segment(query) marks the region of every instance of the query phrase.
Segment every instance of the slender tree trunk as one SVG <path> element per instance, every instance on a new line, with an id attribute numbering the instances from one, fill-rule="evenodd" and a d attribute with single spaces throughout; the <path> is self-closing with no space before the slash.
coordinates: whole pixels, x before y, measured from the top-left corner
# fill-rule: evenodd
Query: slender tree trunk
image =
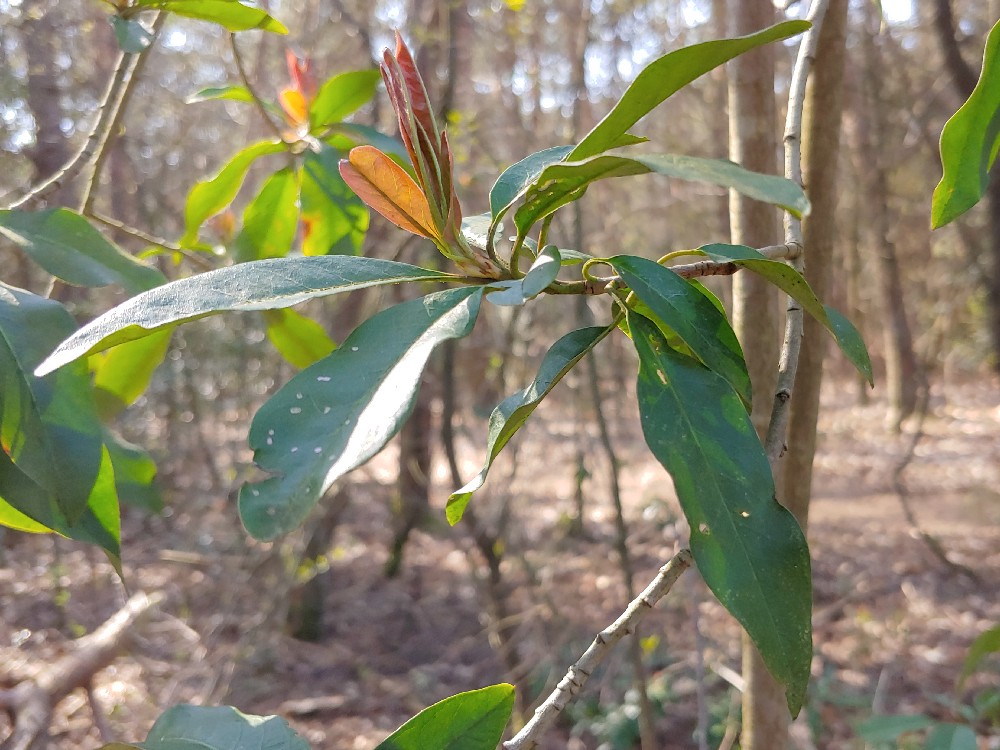
<path id="1" fill-rule="evenodd" d="M 749 169 L 772 174 L 777 172 L 777 123 L 774 88 L 774 45 L 767 45 L 739 57 L 729 64 L 730 158 Z M 733 321 L 745 354 L 754 392 L 752 419 L 759 434 L 763 436 L 767 429 L 771 398 L 776 386 L 778 353 L 780 345 L 778 297 L 774 288 L 753 274 L 740 273 L 734 279 Z M 752 642 L 744 634 L 743 653 L 744 682 L 742 750 L 785 750 L 788 742 L 788 714 L 783 690 L 768 671 Z M 732 242 L 754 246 L 776 244 L 779 238 L 777 214 L 772 207 L 748 199 L 733 192 L 730 197 L 730 221 Z M 731 9 L 733 32 L 740 35 L 750 33 L 775 23 L 775 9 L 771 0 L 734 0 Z"/>

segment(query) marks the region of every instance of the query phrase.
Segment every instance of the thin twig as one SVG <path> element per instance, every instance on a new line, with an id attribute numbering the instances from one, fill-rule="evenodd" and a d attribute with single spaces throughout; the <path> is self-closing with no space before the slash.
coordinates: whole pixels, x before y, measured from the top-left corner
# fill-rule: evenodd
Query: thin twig
<path id="1" fill-rule="evenodd" d="M 242 56 L 236 41 L 236 33 L 230 33 L 229 39 L 235 65 L 241 82 L 250 94 L 254 104 L 266 125 L 276 136 L 279 141 L 285 141 L 284 136 L 279 127 L 271 117 L 262 99 L 256 91 L 247 72 Z"/>
<path id="2" fill-rule="evenodd" d="M 588 679 L 610 650 L 612 646 L 634 630 L 641 620 L 672 587 L 681 575 L 694 562 L 690 550 L 682 549 L 665 564 L 647 587 L 609 627 L 599 633 L 590 646 L 577 662 L 571 666 L 556 687 L 539 707 L 532 718 L 518 734 L 503 744 L 504 750 L 530 750 L 537 747 L 538 740 L 555 721 L 563 710 L 585 685 Z"/>
<path id="3" fill-rule="evenodd" d="M 784 176 L 799 185 L 803 184 L 801 162 L 801 144 L 802 122 L 807 80 L 816 55 L 820 29 L 828 4 L 828 0 L 814 0 L 807 18 L 813 25 L 802 40 L 792 74 L 784 137 Z M 780 356 L 778 378 L 765 445 L 768 457 L 773 465 L 783 452 L 790 410 L 790 400 L 797 372 L 804 320 L 802 306 L 789 297 L 784 338 Z M 801 251 L 790 259 L 790 265 L 801 273 L 805 266 L 801 226 L 801 221 L 790 213 L 784 212 L 785 245 L 798 247 Z"/>
<path id="4" fill-rule="evenodd" d="M 127 225 L 120 221 L 94 210 L 84 213 L 87 217 L 129 236 L 173 253 L 178 253 L 187 258 L 204 270 L 212 270 L 216 267 L 199 253 L 182 247 L 176 243 L 170 241 L 141 229 Z"/>

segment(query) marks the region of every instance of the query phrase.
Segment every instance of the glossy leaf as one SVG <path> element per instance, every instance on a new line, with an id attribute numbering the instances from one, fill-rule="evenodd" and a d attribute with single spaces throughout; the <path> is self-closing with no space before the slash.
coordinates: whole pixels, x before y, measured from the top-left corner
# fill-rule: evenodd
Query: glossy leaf
<path id="1" fill-rule="evenodd" d="M 797 715 L 804 699 L 812 661 L 810 559 L 806 540 L 795 518 L 775 500 L 775 490 L 769 463 L 744 406 L 728 382 L 693 359 L 673 351 L 653 322 L 630 312 L 628 320 L 640 362 L 637 392 L 643 435 L 652 453 L 672 476 L 678 498 L 691 529 L 691 549 L 704 580 L 722 604 L 733 614 L 752 638 L 771 673 L 785 688 L 790 711 Z"/>
<path id="2" fill-rule="evenodd" d="M 235 255 L 238 262 L 284 257 L 291 249 L 297 233 L 299 212 L 298 202 L 299 194 L 298 173 L 286 166 L 268 177 L 257 196 L 248 204 L 243 216 L 243 227 L 235 242 Z"/>
<path id="3" fill-rule="evenodd" d="M 979 746 L 975 732 L 969 726 L 952 723 L 938 723 L 933 728 L 926 739 L 925 750 L 978 750 Z"/>
<path id="4" fill-rule="evenodd" d="M 285 719 L 277 716 L 257 716 L 245 714 L 229 706 L 204 706 L 178 705 L 169 708 L 161 714 L 150 730 L 146 740 L 136 745 L 143 750 L 309 750 L 309 745 L 290 727 Z"/>
<path id="5" fill-rule="evenodd" d="M 375 750 L 496 750 L 512 712 L 515 694 L 514 687 L 508 684 L 500 684 L 449 697 L 425 709 L 405 723 L 389 737 L 377 746 Z"/>
<path id="6" fill-rule="evenodd" d="M 591 183 L 601 179 L 654 173 L 678 179 L 706 182 L 734 189 L 750 197 L 779 206 L 799 217 L 808 212 L 809 203 L 801 187 L 795 183 L 782 177 L 752 172 L 730 161 L 664 154 L 629 157 L 614 155 L 601 155 L 581 161 L 556 163 L 545 168 L 537 180 L 537 184 L 527 191 L 524 204 L 515 212 L 515 224 L 523 233 L 536 222 L 568 203 L 581 197 Z"/>
<path id="7" fill-rule="evenodd" d="M 197 183 L 188 194 L 185 206 L 185 232 L 180 241 L 181 245 L 189 247 L 196 246 L 200 227 L 208 218 L 219 212 L 229 205 L 236 196 L 250 166 L 256 159 L 269 154 L 279 153 L 285 149 L 285 144 L 271 141 L 262 141 L 245 148 L 232 157 L 223 167 L 216 176 L 209 180 Z"/>
<path id="8" fill-rule="evenodd" d="M 618 256 L 608 261 L 638 298 L 690 348 L 691 352 L 709 368 L 729 382 L 744 403 L 749 406 L 752 401 L 751 383 L 741 346 L 725 315 L 698 289 L 672 271 L 648 259 L 632 256 Z"/>
<path id="9" fill-rule="evenodd" d="M 358 255 L 361 251 L 369 224 L 369 213 L 367 207 L 348 186 L 340 174 L 338 164 L 339 158 L 336 150 L 324 145 L 318 153 L 308 152 L 303 161 L 301 184 L 301 218 L 303 225 L 302 252 L 306 256 L 332 254 Z"/>
<path id="10" fill-rule="evenodd" d="M 210 87 L 202 89 L 189 97 L 186 101 L 188 103 L 196 103 L 215 100 L 229 100 L 249 103 L 253 103 L 253 96 L 247 87 L 240 85 L 227 85 L 219 87 Z"/>
<path id="11" fill-rule="evenodd" d="M 380 72 L 376 69 L 345 72 L 328 79 L 320 88 L 309 109 L 309 120 L 312 128 L 322 127 L 341 121 L 372 100 L 381 77 Z"/>
<path id="12" fill-rule="evenodd" d="M 562 161 L 573 149 L 572 145 L 549 148 L 532 154 L 507 168 L 499 177 L 490 191 L 490 206 L 493 219 L 499 219 L 502 215 L 527 188 L 535 182 L 547 166 Z"/>
<path id="13" fill-rule="evenodd" d="M 589 327 L 570 332 L 558 340 L 548 351 L 542 361 L 534 381 L 526 388 L 504 399 L 492 412 L 489 423 L 486 463 L 478 475 L 449 497 L 446 508 L 447 519 L 453 526 L 461 519 L 473 493 L 482 487 L 495 458 L 557 383 L 610 331 L 606 327 Z"/>
<path id="14" fill-rule="evenodd" d="M 108 351 L 93 355 L 88 362 L 93 376 L 94 394 L 101 420 L 108 421 L 137 400 L 147 388 L 155 370 L 162 362 L 167 352 L 171 336 L 171 330 L 161 330 L 153 335 L 123 344 Z"/>
<path id="15" fill-rule="evenodd" d="M 858 725 L 857 730 L 858 737 L 871 744 L 886 743 L 894 743 L 904 734 L 921 731 L 935 724 L 934 720 L 926 716 L 920 715 L 877 715 L 870 718 Z"/>
<path id="16" fill-rule="evenodd" d="M 932 228 L 938 228 L 949 223 L 975 205 L 985 193 L 989 179 L 989 172 L 995 162 L 1000 143 L 1000 20 L 988 35 L 980 78 L 970 97 L 945 125 L 941 135 L 940 146 L 943 175 L 934 192 L 931 213 Z"/>
<path id="17" fill-rule="evenodd" d="M 959 682 L 960 687 L 965 679 L 975 672 L 985 658 L 992 654 L 1000 653 L 1000 625 L 996 625 L 980 634 L 972 643 L 966 656 Z"/>
<path id="18" fill-rule="evenodd" d="M 751 35 L 733 39 L 711 41 L 693 45 L 664 55 L 648 65 L 641 71 L 614 107 L 583 139 L 566 159 L 576 161 L 598 154 L 612 147 L 618 139 L 643 117 L 673 94 L 702 75 L 751 49 L 800 34 L 811 27 L 806 21 L 786 21 Z"/>
<path id="19" fill-rule="evenodd" d="M 287 309 L 269 310 L 263 313 L 267 326 L 266 333 L 269 340 L 287 362 L 295 367 L 301 369 L 309 366 L 333 352 L 337 346 L 319 323 L 292 310 Z"/>
<path id="20" fill-rule="evenodd" d="M 490 289 L 500 287 L 498 291 L 489 292 L 487 299 L 494 304 L 502 306 L 513 306 L 520 305 L 533 298 L 542 292 L 557 278 L 561 265 L 561 259 L 558 249 L 553 245 L 548 245 L 538 256 L 523 278 L 501 281 L 490 285 Z"/>
<path id="21" fill-rule="evenodd" d="M 802 275 L 788 264 L 767 258 L 754 249 L 746 246 L 725 244 L 709 244 L 697 249 L 714 261 L 734 263 L 764 277 L 799 303 L 803 309 L 829 330 L 848 359 L 870 384 L 874 386 L 872 366 L 869 355 L 859 332 L 845 317 L 835 310 L 821 303 Z"/>
<path id="22" fill-rule="evenodd" d="M 166 328 L 219 313 L 234 311 L 257 311 L 289 307 L 306 300 L 373 286 L 410 281 L 443 281 L 449 278 L 447 274 L 397 262 L 365 257 L 325 256 L 314 258 L 286 258 L 260 261 L 223 268 L 173 282 L 128 300 L 87 324 L 60 344 L 38 368 L 38 373 L 43 375 L 77 359 L 128 341 L 139 339 Z"/>
<path id="23" fill-rule="evenodd" d="M 297 528 L 320 498 L 338 478 L 369 460 L 396 434 L 411 411 L 424 366 L 433 349 L 444 340 L 466 336 L 475 324 L 483 289 L 466 287 L 439 292 L 391 307 L 361 324 L 335 352 L 298 374 L 265 403 L 253 418 L 249 439 L 257 465 L 276 476 L 242 487 L 239 499 L 240 516 L 249 533 L 259 540 L 270 540 Z"/>
<path id="24" fill-rule="evenodd" d="M 124 53 L 136 54 L 144 52 L 152 43 L 154 38 L 153 34 L 148 30 L 136 19 L 128 19 L 116 14 L 111 16 L 111 24 L 119 47 Z"/>
<path id="25" fill-rule="evenodd" d="M 350 150 L 349 159 L 340 161 L 341 175 L 354 192 L 371 208 L 402 229 L 433 240 L 437 235 L 427 199 L 415 181 L 393 160 L 373 146 L 360 146 Z"/>
<path id="26" fill-rule="evenodd" d="M 195 19 L 213 22 L 232 32 L 257 29 L 283 34 L 287 34 L 287 28 L 263 10 L 245 5 L 234 0 L 137 0 L 136 5 L 140 7 L 157 9 Z"/>
<path id="27" fill-rule="evenodd" d="M 70 284 L 95 288 L 116 283 L 130 293 L 136 293 L 150 289 L 167 281 L 161 272 L 129 255 L 110 242 L 81 215 L 64 207 L 35 212 L 12 210 L 0 210 L 0 235 L 10 240 L 49 273 Z"/>
<path id="28" fill-rule="evenodd" d="M 33 376 L 32 371 L 58 341 L 72 332 L 76 325 L 68 312 L 58 303 L 0 283 L 0 449 L 9 456 L 16 466 L 49 494 L 70 524 L 79 519 L 87 505 L 99 473 L 102 459 L 101 428 L 91 394 L 88 369 L 81 363 L 44 378 Z M 46 523 L 16 503 L 16 498 L 6 497 L 9 503 L 41 522 Z"/>
<path id="29" fill-rule="evenodd" d="M 156 483 L 157 468 L 155 462 L 145 450 L 126 441 L 108 428 L 104 429 L 104 439 L 114 473 L 115 488 L 120 503 L 141 508 L 153 513 L 161 512 L 164 506 L 162 496 Z"/>

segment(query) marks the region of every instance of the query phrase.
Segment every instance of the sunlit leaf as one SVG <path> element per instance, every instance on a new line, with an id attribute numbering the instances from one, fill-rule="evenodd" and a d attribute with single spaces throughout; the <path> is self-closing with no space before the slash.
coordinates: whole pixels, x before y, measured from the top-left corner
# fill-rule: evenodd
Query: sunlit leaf
<path id="1" fill-rule="evenodd" d="M 434 347 L 448 339 L 464 337 L 473 329 L 483 289 L 465 287 L 436 293 L 386 309 L 361 324 L 336 351 L 295 376 L 262 406 L 253 419 L 249 439 L 257 465 L 276 476 L 242 487 L 239 499 L 240 516 L 249 533 L 257 539 L 270 540 L 297 528 L 326 490 L 340 477 L 369 460 L 397 433 L 412 409 L 422 371 Z"/>
<path id="2" fill-rule="evenodd" d="M 147 388 L 154 372 L 167 354 L 172 331 L 162 330 L 153 335 L 123 344 L 108 351 L 93 355 L 88 362 L 93 375 L 94 394 L 101 420 L 108 421 L 137 400 Z"/>
<path id="3" fill-rule="evenodd" d="M 368 206 L 399 227 L 414 234 L 433 239 L 437 236 L 427 199 L 417 184 L 396 162 L 373 146 L 360 146 L 350 150 L 349 159 L 340 161 L 340 172 L 346 182 Z"/>
<path id="4" fill-rule="evenodd" d="M 616 140 L 653 109 L 673 94 L 697 78 L 733 58 L 753 48 L 800 34 L 811 27 L 807 21 L 786 21 L 751 35 L 728 40 L 716 40 L 693 45 L 664 55 L 646 66 L 638 75 L 615 106 L 583 139 L 566 159 L 576 161 L 595 155 L 612 147 Z"/>
<path id="5" fill-rule="evenodd" d="M 145 450 L 126 441 L 107 427 L 104 431 L 104 438 L 114 472 L 114 480 L 119 502 L 125 505 L 142 508 L 154 514 L 163 511 L 163 499 L 156 482 L 157 468 L 155 462 Z"/>
<path id="6" fill-rule="evenodd" d="M 49 273 L 70 284 L 91 287 L 117 284 L 130 293 L 146 291 L 167 281 L 160 271 L 132 257 L 110 242 L 81 215 L 64 207 L 35 212 L 12 210 L 0 210 L 0 235 L 10 240 Z"/>
<path id="7" fill-rule="evenodd" d="M 303 224 L 302 253 L 307 256 L 331 254 L 360 254 L 369 224 L 369 213 L 367 207 L 348 186 L 339 172 L 337 152 L 324 144 L 318 153 L 308 152 L 303 161 L 301 183 L 301 219 Z"/>
<path id="8" fill-rule="evenodd" d="M 298 228 L 299 208 L 299 175 L 289 167 L 284 167 L 268 177 L 257 196 L 248 204 L 243 216 L 243 227 L 235 242 L 235 255 L 238 262 L 284 257 L 292 248 Z"/>
<path id="9" fill-rule="evenodd" d="M 474 492 L 482 487 L 494 460 L 514 434 L 520 429 L 536 408 L 557 383 L 609 332 L 608 328 L 590 327 L 576 330 L 562 337 L 549 350 L 543 359 L 536 377 L 528 387 L 504 399 L 493 411 L 490 418 L 486 463 L 478 475 L 449 497 L 446 508 L 447 520 L 454 525 L 460 520 Z"/>
<path id="10" fill-rule="evenodd" d="M 302 92 L 296 89 L 290 88 L 286 88 L 279 92 L 278 100 L 281 108 L 285 113 L 289 122 L 297 125 L 307 122 L 308 114 L 308 103 Z"/>
<path id="11" fill-rule="evenodd" d="M 812 662 L 810 557 L 805 538 L 795 518 L 777 502 L 770 466 L 745 407 L 728 382 L 695 360 L 671 349 L 659 329 L 649 320 L 629 312 L 628 321 L 640 363 L 637 392 L 643 435 L 652 453 L 670 474 L 691 531 L 690 546 L 702 576 L 719 601 L 735 616 L 753 640 L 769 670 L 786 689 L 786 699 L 793 715 L 802 707 Z"/>
<path id="12" fill-rule="evenodd" d="M 178 705 L 165 710 L 152 726 L 146 739 L 134 746 L 142 750 L 309 750 L 309 745 L 290 727 L 285 719 L 277 716 L 258 716 L 245 714 L 230 706 L 206 706 Z"/>
<path id="13" fill-rule="evenodd" d="M 244 85 L 227 85 L 219 87 L 210 87 L 202 89 L 189 97 L 186 101 L 188 103 L 196 103 L 214 100 L 229 100 L 249 103 L 253 103 L 253 95 Z"/>
<path id="14" fill-rule="evenodd" d="M 493 218 L 497 220 L 525 189 L 536 181 L 546 167 L 561 160 L 572 151 L 573 146 L 568 145 L 549 148 L 532 154 L 507 168 L 499 177 L 490 192 L 490 207 Z"/>
<path id="15" fill-rule="evenodd" d="M 328 79 L 320 88 L 309 109 L 309 120 L 312 128 L 322 127 L 341 121 L 369 102 L 373 98 L 381 76 L 377 69 L 344 72 Z"/>
<path id="16" fill-rule="evenodd" d="M 978 750 L 979 746 L 976 734 L 970 726 L 954 723 L 938 723 L 933 728 L 926 739 L 925 750 Z"/>
<path id="17" fill-rule="evenodd" d="M 1000 625 L 996 625 L 980 634 L 973 642 L 967 653 L 960 678 L 960 686 L 965 679 L 975 672 L 986 657 L 992 654 L 1000 653 Z"/>
<path id="18" fill-rule="evenodd" d="M 989 181 L 989 174 L 1000 148 L 1000 21 L 998 21 L 988 36 L 980 79 L 969 98 L 945 125 L 941 135 L 940 146 L 943 175 L 933 194 L 931 215 L 932 227 L 937 228 L 946 225 L 975 205 L 985 192 Z"/>
<path id="19" fill-rule="evenodd" d="M 751 384 L 741 346 L 726 317 L 702 292 L 670 270 L 648 259 L 632 256 L 618 256 L 608 261 L 639 299 L 644 302 L 655 316 L 672 330 L 706 366 L 729 382 L 745 404 L 749 405 L 752 399 Z"/>
<path id="20" fill-rule="evenodd" d="M 218 24 L 229 31 L 238 31 L 258 29 L 287 35 L 287 28 L 267 13 L 262 10 L 248 6 L 234 0 L 136 0 L 136 6 L 168 11 L 177 15 L 208 21 Z"/>
<path id="21" fill-rule="evenodd" d="M 882 743 L 894 743 L 904 734 L 923 730 L 931 726 L 935 723 L 933 719 L 922 715 L 877 715 L 865 720 L 857 726 L 857 733 L 860 738 L 869 743 L 875 744 Z"/>
<path id="22" fill-rule="evenodd" d="M 325 256 L 312 258 L 284 258 L 240 264 L 172 282 L 126 301 L 83 327 L 60 344 L 36 370 L 41 376 L 79 358 L 178 324 L 229 311 L 257 311 L 289 307 L 309 299 L 380 285 L 410 281 L 443 281 L 450 278 L 447 274 L 401 263 L 373 258 L 345 256 Z"/>
<path id="23" fill-rule="evenodd" d="M 515 693 L 513 685 L 500 684 L 449 697 L 425 709 L 404 724 L 389 737 L 377 746 L 375 750 L 495 750 L 499 744 L 513 709 Z"/>
<path id="24" fill-rule="evenodd" d="M 215 177 L 195 185 L 188 195 L 185 207 L 185 233 L 180 242 L 184 246 L 194 246 L 197 242 L 198 232 L 202 224 L 211 216 L 219 212 L 231 203 L 236 196 L 250 166 L 256 159 L 269 154 L 279 153 L 285 149 L 285 144 L 271 141 L 262 141 L 245 148 L 232 157 Z"/>
<path id="25" fill-rule="evenodd" d="M 301 369 L 309 366 L 331 353 L 337 346 L 319 323 L 292 310 L 286 308 L 282 309 L 264 311 L 263 315 L 267 325 L 266 333 L 268 338 L 284 359 L 297 368 Z"/>

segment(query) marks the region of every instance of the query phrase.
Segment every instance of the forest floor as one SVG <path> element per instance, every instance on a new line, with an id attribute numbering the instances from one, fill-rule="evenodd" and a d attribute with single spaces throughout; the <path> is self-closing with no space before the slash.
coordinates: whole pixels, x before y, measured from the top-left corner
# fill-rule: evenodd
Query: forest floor
<path id="1" fill-rule="evenodd" d="M 434 473 L 435 519 L 411 536 L 400 575 L 390 580 L 382 574 L 392 529 L 388 501 L 394 470 L 391 451 L 356 475 L 350 503 L 339 519 L 326 559 L 314 569 L 325 592 L 321 638 L 318 643 L 301 643 L 283 632 L 291 579 L 310 569 L 300 564 L 301 534 L 276 546 L 247 541 L 224 490 L 206 489 L 196 456 L 185 470 L 172 469 L 171 514 L 161 519 L 126 513 L 123 536 L 126 579 L 131 590 L 164 591 L 168 601 L 139 626 L 124 655 L 96 675 L 93 693 L 117 740 L 140 740 L 158 713 L 173 702 L 230 703 L 248 712 L 284 714 L 316 750 L 370 750 L 408 716 L 448 694 L 510 680 L 535 697 L 552 687 L 563 671 L 628 603 L 614 546 L 615 527 L 604 460 L 592 430 L 582 433 L 591 475 L 583 484 L 586 507 L 583 535 L 571 535 L 576 447 L 582 437 L 568 403 L 542 409 L 518 441 L 517 471 L 501 461 L 475 503 L 482 522 L 492 524 L 505 504 L 510 517 L 502 568 L 506 631 L 516 650 L 503 654 L 484 578 L 485 567 L 465 527 L 447 528 L 440 511 L 449 490 L 444 462 Z M 867 405 L 850 404 L 856 389 L 843 381 L 826 386 L 809 531 L 815 574 L 815 654 L 810 702 L 794 729 L 799 748 L 863 748 L 854 727 L 873 713 L 922 713 L 952 721 L 1000 684 L 997 660 L 958 689 L 956 684 L 970 642 L 1000 618 L 1000 386 L 991 380 L 934 388 L 924 433 L 903 476 L 907 499 L 922 528 L 937 538 L 951 561 L 974 571 L 976 578 L 942 563 L 906 522 L 892 472 L 909 449 L 913 423 L 899 437 L 885 428 L 878 391 Z M 662 749 L 694 748 L 699 711 L 706 716 L 713 750 L 736 718 L 740 633 L 692 570 L 647 618 L 641 630 L 645 666 Z M 93 629 L 120 607 L 126 596 L 107 562 L 96 552 L 54 539 L 7 534 L 0 569 L 0 687 L 67 652 L 72 638 Z M 641 587 L 687 537 L 668 478 L 644 450 L 633 413 L 623 403 L 612 409 L 637 586 Z M 628 649 L 618 648 L 544 747 L 632 748 L 635 728 Z M 63 700 L 53 720 L 51 749 L 97 748 L 102 742 L 83 692 Z M 462 469 L 468 476 L 478 471 L 486 426 L 478 420 L 460 431 Z M 979 707 L 993 718 L 976 724 L 983 748 L 1000 748 L 1000 707 Z"/>

